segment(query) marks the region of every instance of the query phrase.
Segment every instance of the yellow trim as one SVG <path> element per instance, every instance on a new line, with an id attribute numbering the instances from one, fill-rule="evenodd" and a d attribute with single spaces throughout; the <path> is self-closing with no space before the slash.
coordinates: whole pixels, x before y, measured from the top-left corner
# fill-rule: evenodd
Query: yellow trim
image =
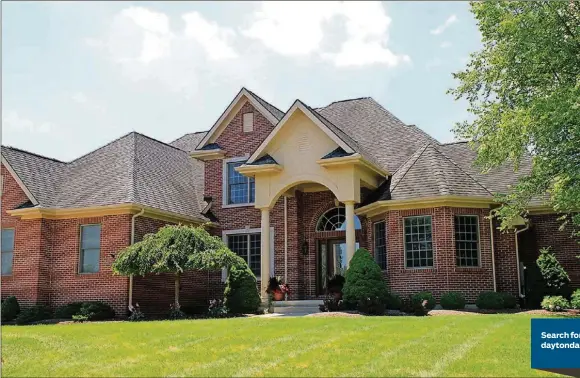
<path id="1" fill-rule="evenodd" d="M 545 205 L 540 205 L 538 206 L 534 206 L 530 207 L 527 209 L 530 215 L 554 214 L 557 213 L 552 207 Z"/>
<path id="2" fill-rule="evenodd" d="M 12 210 L 8 210 L 7 213 L 13 216 L 17 216 L 24 220 L 44 218 L 45 219 L 60 219 L 85 218 L 138 213 L 145 208 L 144 216 L 147 217 L 175 223 L 198 224 L 204 223 L 204 220 L 198 218 L 185 216 L 149 207 L 133 204 L 119 204 L 117 205 L 112 205 L 78 208 L 28 208 Z"/>
<path id="3" fill-rule="evenodd" d="M 260 173 L 271 173 L 280 172 L 283 167 L 278 164 L 273 164 L 251 165 L 245 165 L 234 168 L 237 172 L 247 176 L 250 175 L 254 175 Z"/>
<path id="4" fill-rule="evenodd" d="M 378 201 L 360 208 L 354 212 L 358 215 L 365 215 L 368 217 L 373 217 L 383 212 L 391 210 L 404 210 L 439 207 L 454 207 L 477 208 L 488 208 L 495 203 L 492 198 L 478 197 L 446 196 L 441 196 L 437 197 L 430 197 L 407 200 L 398 200 Z"/>
<path id="5" fill-rule="evenodd" d="M 381 169 L 372 164 L 366 161 L 360 154 L 356 153 L 348 156 L 339 157 L 324 159 L 320 159 L 316 161 L 319 165 L 326 168 L 345 165 L 351 164 L 355 165 L 359 165 L 381 176 L 386 177 L 388 174 L 388 172 Z"/>
<path id="6" fill-rule="evenodd" d="M 225 154 L 224 150 L 218 149 L 214 149 L 216 150 L 200 150 L 194 151 L 190 153 L 190 156 L 197 159 L 205 161 L 220 159 L 224 158 Z"/>

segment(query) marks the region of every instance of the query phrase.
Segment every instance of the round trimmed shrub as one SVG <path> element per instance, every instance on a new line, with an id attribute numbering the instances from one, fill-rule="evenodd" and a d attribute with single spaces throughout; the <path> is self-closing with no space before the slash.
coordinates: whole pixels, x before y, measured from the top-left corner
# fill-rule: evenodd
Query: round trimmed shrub
<path id="1" fill-rule="evenodd" d="M 436 303 L 436 301 L 434 297 L 431 292 L 424 291 L 415 294 L 411 296 L 411 300 L 413 303 L 417 303 L 422 304 L 423 300 L 427 300 L 427 302 L 425 306 L 426 309 L 431 310 L 435 307 Z"/>
<path id="2" fill-rule="evenodd" d="M 57 319 L 72 319 L 73 315 L 76 315 L 80 313 L 80 310 L 83 304 L 83 302 L 74 302 L 61 306 L 57 307 L 54 313 L 54 318 Z"/>
<path id="3" fill-rule="evenodd" d="M 402 301 L 401 297 L 397 294 L 392 293 L 388 292 L 385 298 L 385 308 L 391 310 L 400 310 L 402 306 Z"/>
<path id="4" fill-rule="evenodd" d="M 458 309 L 464 309 L 466 303 L 464 298 L 462 294 L 458 292 L 447 292 L 442 295 L 440 302 L 441 306 L 445 309 L 453 310 Z"/>
<path id="5" fill-rule="evenodd" d="M 349 308 L 354 308 L 362 300 L 366 300 L 371 299 L 380 301 L 384 301 L 387 294 L 387 288 L 382 273 L 381 269 L 367 250 L 363 248 L 359 248 L 355 253 L 350 263 L 345 275 L 345 283 L 343 287 L 343 299 Z"/>
<path id="6" fill-rule="evenodd" d="M 1 319 L 4 323 L 4 321 L 10 321 L 14 319 L 19 315 L 20 311 L 20 307 L 18 302 L 15 296 L 10 296 L 3 301 L 1 305 Z"/>
<path id="7" fill-rule="evenodd" d="M 51 318 L 51 312 L 49 308 L 44 305 L 39 304 L 34 306 L 33 306 L 24 310 L 20 313 L 16 319 L 16 324 L 22 325 Z"/>
<path id="8" fill-rule="evenodd" d="M 84 317 L 88 320 L 94 321 L 97 320 L 106 320 L 114 318 L 115 312 L 111 306 L 105 303 L 97 301 L 92 301 L 88 302 L 83 302 L 81 306 L 77 315 Z"/>
<path id="9" fill-rule="evenodd" d="M 570 303 L 562 296 L 545 296 L 541 304 L 541 307 L 546 310 L 553 312 L 557 312 L 566 310 L 570 307 Z"/>
<path id="10" fill-rule="evenodd" d="M 504 300 L 502 294 L 497 292 L 482 292 L 478 297 L 476 301 L 477 307 L 481 309 L 500 309 L 504 308 Z"/>
<path id="11" fill-rule="evenodd" d="M 250 269 L 245 261 L 240 258 L 236 263 L 230 267 L 226 283 L 226 287 L 224 293 L 225 301 L 224 303 L 230 313 L 235 314 L 244 314 L 257 312 L 261 302 L 257 287 L 256 277 Z"/>
<path id="12" fill-rule="evenodd" d="M 570 304 L 571 308 L 576 309 L 580 309 L 580 289 L 576 289 L 571 296 Z"/>
<path id="13" fill-rule="evenodd" d="M 514 296 L 509 293 L 502 292 L 501 294 L 503 301 L 503 307 L 507 309 L 511 309 L 516 308 L 517 304 L 517 300 L 515 296 Z"/>

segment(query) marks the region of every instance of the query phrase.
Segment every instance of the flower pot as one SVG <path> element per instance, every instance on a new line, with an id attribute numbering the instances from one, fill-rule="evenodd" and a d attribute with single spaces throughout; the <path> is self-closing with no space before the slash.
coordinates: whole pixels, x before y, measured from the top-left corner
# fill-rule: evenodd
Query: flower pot
<path id="1" fill-rule="evenodd" d="M 274 291 L 273 293 L 273 297 L 275 301 L 280 301 L 284 300 L 284 293 L 281 291 Z"/>

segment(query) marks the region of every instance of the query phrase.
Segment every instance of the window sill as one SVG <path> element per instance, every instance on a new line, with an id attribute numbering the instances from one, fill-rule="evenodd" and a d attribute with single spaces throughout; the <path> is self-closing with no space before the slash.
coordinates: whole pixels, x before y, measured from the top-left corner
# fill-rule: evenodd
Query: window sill
<path id="1" fill-rule="evenodd" d="M 223 203 L 222 208 L 231 208 L 244 207 L 248 207 L 252 206 L 252 207 L 256 204 L 254 203 L 244 203 L 242 204 L 224 204 Z"/>
<path id="2" fill-rule="evenodd" d="M 409 272 L 426 273 L 437 272 L 437 269 L 433 267 L 406 267 L 402 270 L 405 272 Z"/>
<path id="3" fill-rule="evenodd" d="M 77 275 L 83 276 L 87 276 L 99 274 L 101 272 L 78 272 Z"/>

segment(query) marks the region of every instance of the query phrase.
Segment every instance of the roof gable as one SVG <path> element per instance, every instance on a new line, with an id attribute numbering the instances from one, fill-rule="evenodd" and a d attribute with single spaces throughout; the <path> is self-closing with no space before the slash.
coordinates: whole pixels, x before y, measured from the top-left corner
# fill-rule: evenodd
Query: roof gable
<path id="1" fill-rule="evenodd" d="M 215 142 L 227 126 L 232 117 L 238 112 L 246 101 L 251 103 L 251 105 L 261 113 L 272 125 L 276 125 L 282 117 L 284 113 L 275 107 L 245 88 L 242 88 L 216 122 L 199 143 L 196 149 L 201 149 L 207 144 Z"/>
<path id="2" fill-rule="evenodd" d="M 314 111 L 299 100 L 296 100 L 292 106 L 267 137 L 250 157 L 247 162 L 247 164 L 251 164 L 264 155 L 267 147 L 296 112 L 302 112 L 313 124 L 317 126 L 332 140 L 341 148 L 348 153 L 352 153 L 357 152 L 343 139 L 349 140 L 350 138 L 341 138 L 336 131 L 336 128 L 331 124 L 318 115 L 316 115 Z"/>

